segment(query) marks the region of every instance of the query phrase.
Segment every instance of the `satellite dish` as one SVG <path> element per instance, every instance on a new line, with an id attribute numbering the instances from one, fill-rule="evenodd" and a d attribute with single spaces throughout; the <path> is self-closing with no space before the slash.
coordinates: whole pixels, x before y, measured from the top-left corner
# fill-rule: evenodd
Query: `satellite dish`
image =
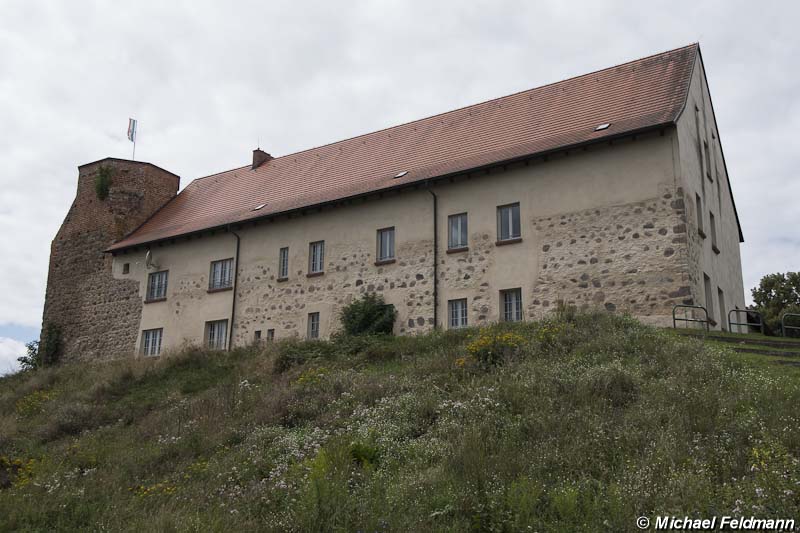
<path id="1" fill-rule="evenodd" d="M 146 251 L 145 262 L 147 268 L 159 268 L 159 266 L 153 262 L 152 258 L 152 254 L 150 250 Z"/>

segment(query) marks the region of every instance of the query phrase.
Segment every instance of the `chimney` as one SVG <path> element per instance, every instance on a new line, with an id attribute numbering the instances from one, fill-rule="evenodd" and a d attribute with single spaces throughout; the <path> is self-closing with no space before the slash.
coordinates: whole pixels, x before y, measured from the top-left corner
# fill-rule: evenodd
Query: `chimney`
<path id="1" fill-rule="evenodd" d="M 252 169 L 256 169 L 264 163 L 274 158 L 273 157 L 259 148 L 253 150 L 253 156 Z"/>

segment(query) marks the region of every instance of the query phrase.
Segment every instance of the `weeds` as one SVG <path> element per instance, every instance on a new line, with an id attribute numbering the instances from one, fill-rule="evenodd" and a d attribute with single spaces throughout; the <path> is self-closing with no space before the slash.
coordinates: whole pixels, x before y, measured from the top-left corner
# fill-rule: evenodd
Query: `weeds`
<path id="1" fill-rule="evenodd" d="M 800 418 L 797 413 L 800 391 L 796 378 L 741 364 L 730 351 L 641 325 L 630 317 L 582 313 L 567 308 L 540 322 L 394 338 L 384 336 L 338 337 L 330 341 L 286 341 L 219 354 L 190 348 L 161 358 L 50 368 L 0 379 L 0 529 L 6 530 L 363 531 L 633 531 L 635 517 L 677 511 L 689 515 L 797 516 L 800 505 Z"/>

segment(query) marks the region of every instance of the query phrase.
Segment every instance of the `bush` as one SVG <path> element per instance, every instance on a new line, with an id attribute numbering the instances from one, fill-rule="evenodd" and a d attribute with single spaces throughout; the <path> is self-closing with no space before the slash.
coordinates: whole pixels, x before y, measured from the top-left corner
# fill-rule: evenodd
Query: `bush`
<path id="1" fill-rule="evenodd" d="M 344 307 L 341 313 L 341 319 L 344 332 L 349 335 L 386 334 L 391 334 L 397 314 L 394 306 L 385 303 L 383 297 L 375 294 L 366 294 L 360 299 L 355 301 Z"/>
<path id="2" fill-rule="evenodd" d="M 319 340 L 307 340 L 287 339 L 279 343 L 278 350 L 274 365 L 274 371 L 277 373 L 282 373 L 294 366 L 298 366 L 310 361 L 325 359 L 332 359 L 335 355 L 335 346 L 331 343 Z"/>
<path id="3" fill-rule="evenodd" d="M 95 190 L 97 198 L 104 201 L 108 196 L 113 174 L 113 170 L 109 167 L 101 166 L 98 171 L 95 177 Z"/>
<path id="4" fill-rule="evenodd" d="M 501 363 L 505 360 L 520 353 L 521 349 L 526 344 L 526 339 L 517 333 L 496 327 L 481 329 L 478 336 L 469 343 L 466 348 L 469 354 L 473 356 L 483 367 L 490 367 Z"/>
<path id="5" fill-rule="evenodd" d="M 46 324 L 43 329 L 41 336 L 41 341 L 32 341 L 26 344 L 27 354 L 17 359 L 21 366 L 23 371 L 34 370 L 44 367 L 56 365 L 60 357 L 61 347 L 61 338 L 60 329 L 56 326 L 52 324 Z"/>

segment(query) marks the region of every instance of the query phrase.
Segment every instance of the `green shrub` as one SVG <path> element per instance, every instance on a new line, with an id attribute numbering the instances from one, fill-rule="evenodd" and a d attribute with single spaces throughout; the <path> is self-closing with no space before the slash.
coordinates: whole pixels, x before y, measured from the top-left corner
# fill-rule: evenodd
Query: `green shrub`
<path id="1" fill-rule="evenodd" d="M 343 308 L 340 315 L 344 332 L 349 335 L 391 334 L 397 313 L 394 306 L 385 303 L 383 297 L 375 294 L 366 294 L 360 299 L 354 301 Z"/>
<path id="2" fill-rule="evenodd" d="M 310 340 L 286 339 L 278 343 L 278 350 L 274 365 L 274 371 L 277 373 L 282 373 L 294 366 L 302 365 L 309 361 L 333 359 L 335 355 L 335 347 L 332 343 L 320 340 Z"/>
<path id="3" fill-rule="evenodd" d="M 40 341 L 32 341 L 26 344 L 27 354 L 17 359 L 20 364 L 23 371 L 34 370 L 44 367 L 55 365 L 60 360 L 61 344 L 61 337 L 60 328 L 53 324 L 46 324 L 43 328 Z"/>
<path id="4" fill-rule="evenodd" d="M 484 367 L 488 367 L 496 365 L 511 357 L 519 354 L 526 343 L 526 339 L 518 333 L 499 326 L 481 329 L 478 334 L 466 347 L 468 353 L 472 356 Z"/>
<path id="5" fill-rule="evenodd" d="M 95 183 L 94 181 L 96 195 L 98 199 L 105 200 L 108 196 L 113 175 L 113 171 L 111 167 L 101 166 L 98 171 L 95 177 Z"/>

